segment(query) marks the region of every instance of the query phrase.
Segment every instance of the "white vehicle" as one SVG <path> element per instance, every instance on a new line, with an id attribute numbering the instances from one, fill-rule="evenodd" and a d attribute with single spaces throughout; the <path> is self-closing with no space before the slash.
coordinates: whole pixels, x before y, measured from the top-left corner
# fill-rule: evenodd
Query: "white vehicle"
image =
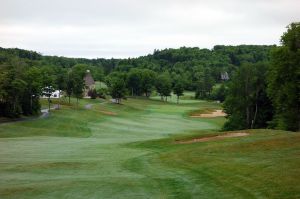
<path id="1" fill-rule="evenodd" d="M 50 97 L 51 98 L 59 98 L 63 96 L 62 93 L 62 91 L 60 90 L 56 90 L 53 92 L 52 93 Z M 49 98 L 45 95 L 40 96 L 43 98 Z"/>

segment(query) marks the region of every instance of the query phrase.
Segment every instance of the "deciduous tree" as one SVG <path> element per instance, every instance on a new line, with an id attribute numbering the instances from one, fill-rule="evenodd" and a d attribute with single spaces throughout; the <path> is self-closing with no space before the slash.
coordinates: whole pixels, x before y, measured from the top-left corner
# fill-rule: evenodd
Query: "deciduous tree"
<path id="1" fill-rule="evenodd" d="M 281 38 L 282 46 L 278 48 L 273 51 L 272 56 L 271 63 L 268 76 L 268 94 L 271 99 L 273 105 L 275 109 L 275 114 L 274 119 L 272 124 L 275 128 L 287 130 L 298 131 L 300 130 L 300 23 L 292 23 L 287 27 L 288 29 Z"/>
<path id="2" fill-rule="evenodd" d="M 267 66 L 263 63 L 252 64 L 248 63 L 241 66 L 233 77 L 231 81 L 228 85 L 228 90 L 226 98 L 224 104 L 224 109 L 228 116 L 228 121 L 225 123 L 224 128 L 226 130 L 233 130 L 265 127 L 267 126 L 267 122 L 271 120 L 272 116 L 272 107 L 269 100 L 266 95 L 266 85 L 265 78 Z"/>
<path id="3" fill-rule="evenodd" d="M 176 81 L 173 89 L 174 94 L 176 94 L 177 98 L 177 103 L 179 103 L 179 97 L 182 96 L 183 96 L 184 86 L 184 84 L 179 80 L 177 80 L 177 83 Z"/>

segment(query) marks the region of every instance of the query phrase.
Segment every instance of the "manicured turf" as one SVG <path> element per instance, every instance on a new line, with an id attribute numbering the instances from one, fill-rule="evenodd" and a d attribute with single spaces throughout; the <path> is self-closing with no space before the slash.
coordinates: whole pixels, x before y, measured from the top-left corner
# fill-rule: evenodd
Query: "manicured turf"
<path id="1" fill-rule="evenodd" d="M 184 91 L 184 95 L 179 97 L 179 102 L 180 104 L 197 103 L 199 102 L 199 100 L 195 100 L 195 93 L 190 91 L 186 91 L 185 93 Z M 171 96 L 167 97 L 167 102 L 173 103 L 177 103 L 177 96 L 173 93 L 171 93 Z M 157 100 L 161 100 L 161 96 L 157 95 L 153 96 L 151 96 L 151 99 Z"/>
<path id="2" fill-rule="evenodd" d="M 179 104 L 161 102 L 157 100 L 135 99 L 130 99 L 123 101 L 123 105 L 112 104 L 108 101 L 90 100 L 86 99 L 80 101 L 80 107 L 63 105 L 61 110 L 55 110 L 51 112 L 50 117 L 31 121 L 4 124 L 0 124 L 0 198 L 68 198 L 72 199 L 81 198 L 295 198 L 300 197 L 300 168 L 300 134 L 288 132 L 265 130 L 257 130 L 249 131 L 250 135 L 246 137 L 232 138 L 202 143 L 184 144 L 176 144 L 174 140 L 217 134 L 225 118 L 189 118 L 188 112 L 205 109 L 220 109 L 220 104 L 196 101 Z M 86 104 L 93 104 L 91 109 L 84 109 Z"/>

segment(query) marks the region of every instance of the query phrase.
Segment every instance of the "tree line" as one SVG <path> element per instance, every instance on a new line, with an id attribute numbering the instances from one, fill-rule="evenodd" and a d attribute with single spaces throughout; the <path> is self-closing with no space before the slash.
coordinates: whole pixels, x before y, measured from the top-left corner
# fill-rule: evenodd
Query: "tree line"
<path id="1" fill-rule="evenodd" d="M 295 131 L 300 131 L 300 82 L 300 23 L 292 23 L 287 27 L 287 31 L 282 35 L 281 40 L 282 46 L 273 49 L 271 53 L 270 62 L 248 63 L 244 63 L 237 69 L 232 78 L 226 85 L 226 92 L 224 106 L 225 111 L 228 115 L 228 119 L 224 126 L 224 130 L 231 130 L 255 128 L 263 128 L 267 127 L 271 128 Z"/>
<path id="2" fill-rule="evenodd" d="M 171 96 L 172 90 L 177 97 L 177 102 L 179 101 L 179 97 L 183 95 L 184 88 L 184 84 L 182 82 L 179 78 L 173 81 L 168 72 L 163 73 L 159 74 L 154 71 L 149 69 L 144 69 L 134 68 L 127 72 L 121 72 L 117 71 L 110 74 L 104 79 L 108 87 L 108 91 L 113 98 L 119 103 L 121 99 L 129 95 L 132 96 L 142 96 L 149 97 L 153 91 L 156 91 L 158 95 L 160 95 L 162 100 L 167 101 L 167 97 Z"/>
<path id="3" fill-rule="evenodd" d="M 32 60 L 12 56 L 7 58 L 6 61 L 0 64 L 0 116 L 9 117 L 18 117 L 22 115 L 26 116 L 40 114 L 40 105 L 39 98 L 43 95 L 49 97 L 54 89 L 65 91 L 66 94 L 69 98 L 69 103 L 71 95 L 77 98 L 77 100 L 82 97 L 83 89 L 85 85 L 83 79 L 85 72 L 88 67 L 87 65 L 77 64 L 71 68 L 62 68 L 58 66 L 47 66 L 39 65 L 39 62 Z M 36 54 L 33 51 L 32 54 Z"/>

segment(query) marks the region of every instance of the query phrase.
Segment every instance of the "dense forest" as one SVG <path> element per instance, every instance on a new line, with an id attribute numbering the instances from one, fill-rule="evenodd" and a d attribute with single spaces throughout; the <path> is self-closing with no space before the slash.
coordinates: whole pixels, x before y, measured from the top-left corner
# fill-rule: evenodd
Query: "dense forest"
<path id="1" fill-rule="evenodd" d="M 228 120 L 224 127 L 225 130 L 251 128 L 270 127 L 291 130 L 299 130 L 299 63 L 300 57 L 299 32 L 300 28 L 298 22 L 289 26 L 287 31 L 282 37 L 282 46 L 250 45 L 229 46 L 219 45 L 215 46 L 211 49 L 190 48 L 184 47 L 177 49 L 154 50 L 152 54 L 136 58 L 120 59 L 92 59 L 45 56 L 36 52 L 14 48 L 10 49 L 0 48 L 0 116 L 11 117 L 18 117 L 22 115 L 32 115 L 40 113 L 39 96 L 46 93 L 45 88 L 51 88 L 65 91 L 66 95 L 81 98 L 84 85 L 83 78 L 87 69 L 90 70 L 95 80 L 107 82 L 108 90 L 93 91 L 96 95 L 103 96 L 108 92 L 118 102 L 127 95 L 149 97 L 154 90 L 160 95 L 162 100 L 167 100 L 173 91 L 178 97 L 182 95 L 184 90 L 196 91 L 195 98 L 224 101 L 224 108 L 228 116 Z"/>

